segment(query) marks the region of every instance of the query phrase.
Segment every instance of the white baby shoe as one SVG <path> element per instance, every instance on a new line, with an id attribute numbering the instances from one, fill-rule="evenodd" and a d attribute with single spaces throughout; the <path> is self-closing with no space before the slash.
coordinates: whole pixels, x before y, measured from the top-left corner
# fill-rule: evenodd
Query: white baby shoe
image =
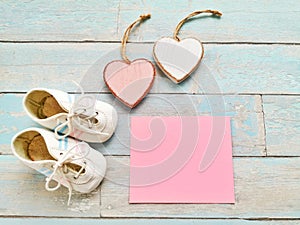
<path id="1" fill-rule="evenodd" d="M 69 194 L 68 205 L 69 205 L 73 189 L 74 190 L 83 193 L 88 193 L 94 190 L 101 183 L 106 171 L 106 160 L 102 154 L 90 147 L 87 143 L 78 141 L 72 138 L 66 138 L 63 140 L 56 140 L 54 133 L 44 129 L 36 128 L 29 128 L 15 135 L 12 140 L 12 151 L 24 164 L 47 176 L 45 187 L 47 191 L 55 191 L 62 185 L 69 189 Z M 50 182 L 54 180 L 58 183 L 55 187 L 50 187 Z"/>
<path id="2" fill-rule="evenodd" d="M 42 88 L 30 90 L 25 96 L 23 102 L 24 108 L 28 115 L 36 122 L 49 129 L 53 129 L 58 139 L 63 139 L 68 135 L 87 142 L 104 142 L 110 138 L 114 132 L 117 124 L 117 111 L 109 104 L 101 101 L 97 101 L 94 96 L 83 94 L 76 99 L 74 95 L 70 95 L 62 91 Z"/>

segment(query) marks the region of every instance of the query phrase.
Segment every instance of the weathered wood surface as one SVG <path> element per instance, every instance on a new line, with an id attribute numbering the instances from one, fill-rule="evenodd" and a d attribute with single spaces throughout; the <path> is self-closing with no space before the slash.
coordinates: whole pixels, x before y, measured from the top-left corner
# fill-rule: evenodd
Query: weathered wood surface
<path id="1" fill-rule="evenodd" d="M 10 143 L 13 136 L 18 132 L 26 128 L 31 127 L 39 127 L 39 125 L 30 119 L 26 114 L 23 108 L 22 101 L 24 95 L 8 94 L 0 94 L 0 116 L 1 120 L 0 131 L 0 154 L 12 154 Z"/>
<path id="2" fill-rule="evenodd" d="M 223 14 L 221 19 L 212 18 L 198 19 L 186 24 L 182 29 L 181 36 L 195 36 L 206 42 L 270 42 L 299 43 L 300 37 L 300 15 L 297 10 L 300 6 L 300 2 L 291 0 L 285 1 L 276 0 L 268 1 L 250 1 L 240 0 L 229 3 L 225 1 L 191 1 L 187 0 L 181 1 L 136 1 L 128 0 L 100 1 L 92 0 L 85 2 L 73 1 L 44 1 L 27 1 L 23 2 L 5 1 L 0 5 L 0 34 L 1 40 L 10 41 L 82 41 L 86 40 L 101 41 L 119 41 L 126 27 L 142 13 L 152 13 L 152 18 L 137 29 L 133 33 L 130 39 L 136 41 L 154 41 L 160 37 L 171 35 L 179 21 L 188 14 L 194 11 L 208 8 L 220 10 Z"/>
<path id="3" fill-rule="evenodd" d="M 99 216 L 100 208 L 100 189 L 98 188 L 90 194 L 73 193 L 72 198 L 72 205 L 67 206 L 68 192 L 67 188 L 61 188 L 54 192 L 49 192 L 45 190 L 45 176 L 40 174 L 36 171 L 29 168 L 23 164 L 14 156 L 2 155 L 4 156 L 0 156 L 0 198 L 1 202 L 0 211 L 0 216 L 39 216 L 72 217 L 95 217 Z M 2 223 L 0 218 L 0 223 Z"/>
<path id="4" fill-rule="evenodd" d="M 130 216 L 135 217 L 176 217 L 199 218 L 300 218 L 300 184 L 299 180 L 300 176 L 300 158 L 234 158 L 234 172 L 236 204 L 138 204 L 128 204 L 128 198 L 129 190 L 128 186 L 129 182 L 129 157 L 107 157 L 109 166 L 105 181 L 102 186 L 101 195 L 101 216 L 106 217 L 126 217 Z"/>
<path id="5" fill-rule="evenodd" d="M 262 109 L 261 108 L 261 100 L 259 96 L 231 96 L 209 95 L 204 96 L 190 95 L 179 95 L 173 94 L 159 95 L 149 94 L 144 101 L 135 109 L 129 112 L 128 108 L 124 107 L 114 99 L 113 105 L 115 105 L 118 111 L 119 117 L 119 124 L 116 133 L 112 139 L 102 145 L 93 145 L 98 149 L 104 151 L 108 154 L 114 154 L 129 155 L 130 137 L 130 116 L 193 116 L 198 115 L 231 116 L 232 118 L 233 154 L 236 156 L 265 156 L 265 140 Z"/>
<path id="6" fill-rule="evenodd" d="M 266 135 L 266 140 L 267 152 L 268 156 L 275 156 L 281 155 L 292 156 L 299 156 L 300 148 L 300 117 L 299 119 L 300 111 L 300 96 L 263 96 L 263 105 L 265 117 L 265 122 L 267 137 Z"/>
<path id="7" fill-rule="evenodd" d="M 111 94 L 99 94 L 96 99 L 105 101 L 114 105 L 119 115 L 119 122 L 114 137 L 104 144 L 93 144 L 92 146 L 107 155 L 129 155 L 130 125 L 130 116 L 193 116 L 197 115 L 232 116 L 233 155 L 237 156 L 265 156 L 265 138 L 261 100 L 260 96 L 232 96 L 210 95 L 203 96 L 201 95 L 166 95 L 162 94 L 156 95 L 152 94 L 148 95 L 138 107 L 131 111 L 114 98 Z M 11 154 L 10 145 L 10 140 L 15 133 L 29 127 L 38 125 L 29 118 L 23 110 L 22 99 L 24 95 L 18 94 L 3 94 L 0 98 L 0 120 L 2 121 L 0 145 L 0 152 L 3 154 Z"/>
<path id="8" fill-rule="evenodd" d="M 67 188 L 62 188 L 56 192 L 51 193 L 44 190 L 44 177 L 36 172 L 24 166 L 14 156 L 0 156 L 1 165 L 0 169 L 1 181 L 1 202 L 0 215 L 4 216 L 11 215 L 27 216 L 84 217 L 99 217 L 99 212 L 104 217 L 161 217 L 204 218 L 300 218 L 300 198 L 298 194 L 300 189 L 300 184 L 298 180 L 300 176 L 300 158 L 234 158 L 234 165 L 236 204 L 180 204 L 175 206 L 174 204 L 128 204 L 129 160 L 129 156 L 119 157 L 107 157 L 108 161 L 108 171 L 105 179 L 101 187 L 101 204 L 100 206 L 99 190 L 88 195 L 74 194 L 72 200 L 73 204 L 69 207 L 66 206 Z"/>
<path id="9" fill-rule="evenodd" d="M 300 224 L 300 144 L 299 100 L 300 92 L 300 26 L 299 1 L 251 1 L 239 0 L 229 3 L 223 0 L 217 1 L 140 1 L 124 0 L 102 1 L 90 0 L 82 2 L 76 1 L 29 1 L 17 2 L 9 0 L 0 2 L 0 93 L 6 93 L 0 96 L 0 212 L 0 224 L 96 224 L 134 224 L 138 223 L 149 224 L 254 224 L 263 225 Z M 233 152 L 234 162 L 236 205 L 222 204 L 128 204 L 129 120 L 131 115 L 227 115 L 232 117 Z M 101 152 L 108 156 L 108 174 L 102 186 L 89 195 L 73 194 L 73 205 L 66 207 L 67 192 L 65 188 L 53 193 L 44 190 L 44 177 L 23 165 L 11 154 L 10 139 L 18 130 L 37 125 L 26 116 L 22 109 L 22 93 L 32 88 L 44 86 L 72 92 L 78 91 L 70 80 L 80 81 L 85 91 L 100 92 L 99 99 L 112 103 L 117 109 L 120 118 L 116 133 L 110 140 L 102 145 L 93 145 Z M 162 36 L 171 36 L 177 23 L 190 12 L 207 8 L 220 10 L 223 14 L 221 19 L 202 16 L 185 24 L 180 32 L 179 37 L 195 36 L 204 42 L 205 54 L 199 69 L 187 80 L 179 85 L 174 84 L 159 71 L 150 94 L 139 107 L 131 111 L 120 105 L 107 91 L 102 78 L 102 71 L 107 62 L 120 58 L 120 40 L 126 27 L 142 13 L 152 13 L 152 18 L 132 31 L 129 40 L 136 43 L 128 44 L 127 53 L 130 59 L 141 57 L 152 59 L 152 43 Z M 268 220 L 270 217 L 281 220 Z M 23 218 L 4 218 L 19 216 Z M 137 219 L 142 217 L 155 219 Z M 99 221 L 100 216 L 106 217 Z"/>
<path id="10" fill-rule="evenodd" d="M 71 40 L 96 40 L 97 38 L 101 38 L 101 40 L 109 40 L 113 37 L 116 37 L 117 26 L 118 1 L 97 1 L 81 2 L 71 0 L 73 1 L 41 1 L 35 2 L 25 1 L 23 2 L 7 1 L 2 2 L 0 6 L 1 17 L 0 24 L 0 32 L 1 40 L 17 41 L 20 40 L 58 41 Z"/>
<path id="11" fill-rule="evenodd" d="M 211 44 L 204 45 L 205 55 L 198 69 L 185 81 L 179 85 L 175 84 L 171 81 L 157 69 L 157 75 L 151 93 L 167 93 L 238 94 L 242 93 L 259 94 L 298 94 L 300 89 L 300 78 L 299 74 L 300 58 L 300 46 L 280 45 L 220 45 Z M 103 69 L 108 62 L 120 58 L 120 44 L 88 43 L 81 44 L 61 43 L 26 44 L 0 43 L 0 90 L 8 92 L 25 92 L 34 87 L 46 86 L 67 91 L 74 91 L 78 88 L 70 81 L 74 80 L 80 82 L 85 91 L 104 92 L 108 91 L 103 81 Z M 127 48 L 128 56 L 132 59 L 140 57 L 152 59 L 152 50 L 153 44 L 129 44 Z"/>
<path id="12" fill-rule="evenodd" d="M 98 224 L 105 225 L 120 225 L 118 224 L 133 225 L 139 224 L 148 225 L 189 225 L 193 224 L 212 225 L 291 225 L 289 224 L 295 225 L 300 224 L 300 221 L 288 221 L 290 220 L 270 221 L 249 220 L 233 219 L 222 220 L 212 219 L 204 219 L 200 220 L 192 219 L 187 220 L 185 219 L 132 219 L 81 219 L 75 218 L 77 219 L 70 218 L 62 219 L 54 218 L 56 219 L 48 218 L 5 218 L 0 220 L 6 225 L 16 225 L 14 224 L 31 225 L 39 224 L 48 225 L 54 225 L 52 224 L 61 225 L 69 224 L 76 225 L 100 225 Z"/>

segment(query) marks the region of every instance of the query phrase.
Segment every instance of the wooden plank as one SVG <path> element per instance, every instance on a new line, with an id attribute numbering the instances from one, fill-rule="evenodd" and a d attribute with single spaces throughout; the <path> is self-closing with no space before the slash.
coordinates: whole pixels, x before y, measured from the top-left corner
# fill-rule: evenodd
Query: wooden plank
<path id="1" fill-rule="evenodd" d="M 29 127 L 35 127 L 36 123 L 29 119 L 23 109 L 22 103 L 23 95 L 14 95 L 10 94 L 6 95 L 2 94 L 0 96 L 0 116 L 1 120 L 0 135 L 1 133 L 0 142 L 0 154 L 11 154 L 10 142 L 13 136 L 19 131 Z"/>
<path id="2" fill-rule="evenodd" d="M 77 219 L 69 218 L 64 219 L 52 218 L 0 218 L 0 224 L 11 225 L 19 224 L 26 225 L 32 225 L 37 224 L 50 225 L 54 224 L 61 225 L 69 224 L 76 225 L 80 225 L 84 223 L 86 225 L 97 225 L 101 222 L 101 225 L 115 225 L 119 224 L 134 225 L 138 224 L 151 225 L 187 225 L 194 224 L 217 225 L 277 225 L 282 225 L 291 224 L 295 225 L 300 223 L 299 221 L 282 220 L 278 221 L 267 221 L 247 220 L 233 219 L 219 220 L 209 219 L 211 220 L 203 219 L 151 219 L 152 220 L 146 219 L 86 219 L 81 219 L 75 218 Z"/>
<path id="3" fill-rule="evenodd" d="M 300 121 L 299 117 L 300 107 L 300 96 L 263 96 L 263 106 L 265 115 L 266 135 L 267 154 L 270 156 L 274 155 L 275 156 L 281 155 L 292 156 L 300 156 Z"/>
<path id="4" fill-rule="evenodd" d="M 81 40 L 98 40 L 96 39 L 107 40 L 116 39 L 118 4 L 119 0 L 107 1 L 102 1 L 100 2 L 95 0 L 88 2 L 79 2 L 74 0 L 62 2 L 60 1 L 53 1 L 49 2 L 45 0 L 42 1 L 34 2 L 27 1 L 23 2 L 7 1 L 1 2 L 0 7 L 1 16 L 0 23 L 0 32 L 1 40 L 16 41 L 37 41 L 63 41 L 72 40 L 76 41 Z"/>
<path id="5" fill-rule="evenodd" d="M 298 94 L 300 89 L 300 78 L 299 74 L 300 58 L 300 46 L 276 45 L 216 45 L 205 45 L 205 55 L 199 68 L 191 77 L 179 85 L 175 84 L 158 70 L 156 78 L 151 93 L 225 93 L 230 94 L 247 93 L 270 94 Z M 85 91 L 107 92 L 107 89 L 104 84 L 102 72 L 106 64 L 111 61 L 120 58 L 120 44 L 97 43 L 73 44 L 68 43 L 60 44 L 55 43 L 49 44 L 23 44 L 1 43 L 0 48 L 0 54 L 5 57 L 0 57 L 0 91 L 25 91 L 38 86 L 46 86 L 67 91 L 74 91 L 78 88 L 70 80 L 80 81 Z M 127 49 L 130 59 L 141 57 L 152 59 L 152 44 L 130 44 Z"/>
<path id="6" fill-rule="evenodd" d="M 183 95 L 167 95 L 150 95 L 135 109 L 130 111 L 128 108 L 124 107 L 117 102 L 112 102 L 117 108 L 119 116 L 119 124 L 115 134 L 109 141 L 103 144 L 92 145 L 97 149 L 106 152 L 106 154 L 114 154 L 129 155 L 130 135 L 129 129 L 130 121 L 130 116 L 193 116 L 197 115 L 232 116 L 233 155 L 237 156 L 254 156 L 265 155 L 264 149 L 265 149 L 263 117 L 261 107 L 261 102 L 259 96 L 224 96 L 224 97 L 216 95 L 205 96 Z"/>
<path id="7" fill-rule="evenodd" d="M 139 204 L 128 204 L 129 184 L 129 157 L 107 157 L 109 166 L 105 181 L 102 186 L 101 197 L 101 216 L 106 217 L 157 217 L 162 218 L 166 217 L 195 218 L 222 218 L 226 217 L 235 218 L 300 218 L 300 198 L 299 194 L 300 188 L 300 158 L 234 158 L 234 171 L 236 204 Z"/>
<path id="8" fill-rule="evenodd" d="M 120 5 L 120 12 L 118 30 L 118 36 L 121 37 L 129 21 L 139 16 L 140 12 L 148 12 L 152 13 L 152 18 L 134 32 L 135 36 L 131 36 L 130 40 L 149 41 L 156 41 L 159 37 L 172 36 L 175 28 L 179 21 L 195 10 L 208 9 L 216 9 L 224 13 L 221 19 L 208 18 L 191 21 L 183 26 L 181 32 L 180 37 L 197 37 L 203 41 L 208 42 L 292 42 L 290 43 L 299 42 L 300 32 L 300 25 L 295 22 L 300 19 L 300 15 L 289 6 L 300 4 L 293 1 L 284 3 L 278 0 L 254 2 L 254 1 L 249 2 L 242 0 L 235 1 L 230 4 L 226 1 L 201 1 L 201 4 L 197 1 L 177 1 L 176 4 L 170 0 L 158 2 L 154 1 L 141 2 L 137 2 L 130 0 L 123 0 Z M 288 15 L 281 12 L 288 12 Z"/>
<path id="9" fill-rule="evenodd" d="M 202 41 L 215 42 L 287 42 L 291 43 L 299 42 L 300 32 L 299 26 L 300 14 L 294 10 L 300 7 L 299 2 L 290 0 L 283 2 L 279 0 L 266 1 L 249 1 L 241 0 L 235 1 L 230 4 L 225 0 L 217 1 L 204 0 L 200 3 L 196 1 L 177 1 L 175 5 L 174 1 L 139 1 L 127 0 L 101 1 L 91 0 L 86 3 L 79 2 L 74 0 L 65 2 L 57 1 L 33 1 L 16 3 L 12 1 L 5 1 L 1 3 L 0 8 L 1 15 L 0 22 L 0 34 L 1 40 L 22 41 L 80 41 L 84 40 L 103 41 L 119 41 L 126 27 L 142 13 L 152 13 L 152 18 L 133 32 L 131 40 L 146 41 L 154 41 L 159 37 L 171 35 L 177 23 L 188 14 L 194 11 L 208 8 L 217 9 L 224 13 L 222 19 L 207 18 L 190 22 L 183 27 L 181 37 L 192 36 L 200 37 Z"/>
<path id="10" fill-rule="evenodd" d="M 119 115 L 119 120 L 115 135 L 109 141 L 102 144 L 92 144 L 92 146 L 105 154 L 124 155 L 129 155 L 129 146 L 130 134 L 129 130 L 130 120 L 130 116 L 188 116 L 203 115 L 224 116 L 224 115 L 233 117 L 232 118 L 233 154 L 237 156 L 258 156 L 265 155 L 264 149 L 265 149 L 263 117 L 261 106 L 261 100 L 259 96 L 231 96 L 209 95 L 205 96 L 199 95 L 150 94 L 135 110 L 130 110 L 117 101 L 109 94 L 96 95 L 98 99 L 108 102 L 116 107 Z M 2 126 L 2 134 L 0 140 L 0 151 L 3 154 L 11 154 L 10 145 L 10 140 L 15 133 L 31 126 L 36 126 L 38 125 L 30 120 L 23 110 L 22 105 L 22 99 L 23 95 L 9 94 L 5 94 L 0 97 L 0 120 L 3 121 Z"/>
<path id="11" fill-rule="evenodd" d="M 267 218 L 299 218 L 300 201 L 298 193 L 300 188 L 298 180 L 300 175 L 299 168 L 300 162 L 299 158 L 234 158 L 236 204 L 218 204 L 214 205 L 204 204 L 180 204 L 175 207 L 171 204 L 128 204 L 129 157 L 107 157 L 109 166 L 107 175 L 102 186 L 101 195 L 101 216 L 106 217 L 163 217 L 216 218 Z M 95 217 L 99 217 L 99 190 L 92 193 L 83 195 L 78 193 L 74 194 L 72 200 L 73 204 L 69 207 L 66 206 L 67 190 L 63 188 L 55 192 L 51 193 L 44 190 L 44 177 L 36 172 L 28 168 L 22 164 L 13 156 L 0 156 L 1 194 L 1 202 L 0 215 L 5 216 L 18 215 L 18 216 Z"/>
<path id="12" fill-rule="evenodd" d="M 67 207 L 68 196 L 68 192 L 67 188 L 61 188 L 54 192 L 49 192 L 45 190 L 45 177 L 34 170 L 29 168 L 23 164 L 14 156 L 2 155 L 0 158 L 0 197 L 1 201 L 0 216 L 45 216 L 68 217 L 99 217 L 100 208 L 100 189 L 98 188 L 90 194 L 73 193 L 72 198 L 72 204 Z"/>

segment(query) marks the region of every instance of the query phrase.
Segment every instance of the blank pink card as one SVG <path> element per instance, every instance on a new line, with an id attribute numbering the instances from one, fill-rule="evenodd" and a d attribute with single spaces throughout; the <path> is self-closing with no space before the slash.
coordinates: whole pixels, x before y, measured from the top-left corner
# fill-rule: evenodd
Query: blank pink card
<path id="1" fill-rule="evenodd" d="M 191 117 L 178 116 L 170 117 L 147 117 L 131 117 L 131 145 L 130 168 L 130 203 L 235 203 L 232 157 L 232 150 L 230 121 L 230 117 L 213 117 L 209 116 Z"/>

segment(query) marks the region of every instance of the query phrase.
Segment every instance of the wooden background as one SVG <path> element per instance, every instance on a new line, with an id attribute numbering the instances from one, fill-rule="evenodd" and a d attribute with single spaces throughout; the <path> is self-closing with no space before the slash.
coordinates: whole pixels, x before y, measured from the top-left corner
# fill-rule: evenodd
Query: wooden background
<path id="1" fill-rule="evenodd" d="M 0 131 L 0 224 L 67 224 L 116 224 L 120 223 L 135 224 L 139 222 L 146 224 L 257 224 L 265 225 L 300 224 L 300 78 L 300 2 L 291 0 L 233 1 L 195 1 L 191 0 L 137 1 L 129 0 L 91 1 L 24 1 L 2 0 L 0 6 L 0 117 L 1 124 Z M 128 204 L 129 120 L 131 115 L 227 115 L 232 117 L 233 154 L 236 204 Z M 12 154 L 10 147 L 10 139 L 18 131 L 30 126 L 37 126 L 24 114 L 21 103 L 24 93 L 33 87 L 45 87 L 61 89 L 73 93 L 78 91 L 71 80 L 79 81 L 86 91 L 96 93 L 99 99 L 112 103 L 116 107 L 120 118 L 115 136 L 106 143 L 93 146 L 106 155 L 108 166 L 107 177 L 100 188 L 89 194 L 74 194 L 71 207 L 66 206 L 67 189 L 63 188 L 53 194 L 44 189 L 44 177 L 21 164 Z M 129 38 L 128 55 L 133 58 L 141 56 L 151 59 L 153 43 L 161 36 L 171 36 L 176 24 L 190 12 L 203 9 L 215 9 L 224 13 L 221 19 L 203 16 L 184 25 L 179 37 L 196 37 L 204 42 L 205 55 L 200 67 L 188 80 L 179 85 L 175 85 L 159 71 L 152 91 L 137 108 L 131 111 L 114 100 L 103 84 L 102 75 L 103 66 L 111 60 L 119 58 L 120 39 L 127 26 L 141 14 L 151 12 L 152 18 L 135 29 Z"/>

